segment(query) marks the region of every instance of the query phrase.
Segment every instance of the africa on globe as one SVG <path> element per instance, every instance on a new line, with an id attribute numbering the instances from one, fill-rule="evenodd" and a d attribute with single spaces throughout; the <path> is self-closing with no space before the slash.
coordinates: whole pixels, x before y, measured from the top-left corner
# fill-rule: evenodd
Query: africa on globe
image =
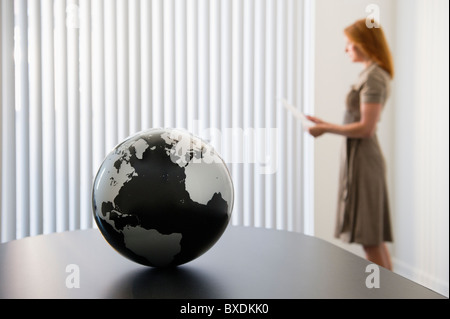
<path id="1" fill-rule="evenodd" d="M 135 262 L 152 267 L 168 267 L 180 265 L 193 260 L 209 250 L 223 234 L 229 222 L 233 206 L 234 194 L 233 185 L 227 166 L 211 145 L 183 130 L 175 129 L 150 129 L 138 133 L 128 138 L 114 148 L 106 157 L 99 169 L 93 184 L 92 201 L 94 218 L 102 235 L 111 246 L 124 256 Z"/>

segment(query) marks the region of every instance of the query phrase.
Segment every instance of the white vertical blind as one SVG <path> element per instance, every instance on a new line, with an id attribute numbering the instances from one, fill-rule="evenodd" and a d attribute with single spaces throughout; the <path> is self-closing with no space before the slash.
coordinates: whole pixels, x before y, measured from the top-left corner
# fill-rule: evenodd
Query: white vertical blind
<path id="1" fill-rule="evenodd" d="M 42 89 L 43 87 L 41 79 L 42 75 L 42 67 L 41 63 L 42 59 L 41 24 L 41 12 L 40 3 L 32 0 L 29 4 L 29 11 L 28 22 L 29 28 L 28 41 L 29 77 L 29 99 L 30 117 L 29 121 L 30 129 L 30 166 L 29 170 L 30 182 L 30 197 L 29 201 L 30 217 L 30 235 L 43 234 L 43 224 L 39 221 L 43 220 L 43 189 L 42 185 L 43 177 L 43 150 L 42 145 L 43 141 L 42 118 L 43 113 L 42 108 L 43 96 Z"/>
<path id="2" fill-rule="evenodd" d="M 56 161 L 55 156 L 56 152 L 55 147 L 55 84 L 54 76 L 55 72 L 54 60 L 53 11 L 53 2 L 50 0 L 41 1 L 41 16 L 42 58 L 41 62 L 42 66 L 42 91 L 43 95 L 42 100 L 43 113 L 42 116 L 42 125 L 43 141 L 42 145 L 43 155 L 43 178 L 42 182 L 43 194 L 43 218 L 42 220 L 44 233 L 56 231 L 56 175 L 55 171 Z"/>
<path id="3" fill-rule="evenodd" d="M 93 178 L 104 156 L 118 143 L 132 133 L 151 127 L 173 127 L 184 128 L 212 143 L 227 162 L 233 177 L 236 195 L 232 224 L 300 231 L 311 230 L 312 203 L 310 190 L 312 150 L 297 122 L 279 104 L 278 99 L 285 98 L 302 110 L 311 111 L 312 74 L 311 35 L 311 0 L 23 0 L 1 0 L 1 118 L 2 126 L 1 151 L 1 242 L 31 235 L 92 227 L 91 188 Z"/>
<path id="4" fill-rule="evenodd" d="M 79 22 L 76 13 L 79 7 L 77 0 L 69 0 L 67 4 L 66 12 L 70 14 L 75 14 L 74 16 L 66 18 L 67 30 L 67 44 L 68 76 L 68 109 L 68 156 L 69 178 L 68 182 L 69 186 L 69 206 L 68 223 L 75 229 L 80 228 L 80 220 L 79 216 L 80 208 L 80 160 L 79 156 L 80 152 L 80 78 L 79 60 L 80 62 L 79 30 L 78 26 Z"/>
<path id="5" fill-rule="evenodd" d="M 79 6 L 74 14 L 79 16 L 79 46 L 80 62 L 79 66 L 80 78 L 80 138 L 80 153 L 78 158 L 80 163 L 80 228 L 86 228 L 92 225 L 91 203 L 91 199 L 90 195 L 92 183 L 92 172 L 94 168 L 92 161 L 92 147 L 93 149 L 92 138 L 94 132 L 92 124 L 92 69 L 92 60 L 91 19 L 88 18 L 91 16 L 90 0 L 79 0 Z M 114 122 L 117 131 L 118 133 L 118 124 Z M 112 56 L 115 54 L 110 52 L 107 56 Z M 112 96 L 118 93 L 109 92 Z M 109 107 L 114 109 L 114 105 L 110 105 Z M 77 27 L 76 23 L 73 27 Z"/>
<path id="6" fill-rule="evenodd" d="M 54 24 L 53 28 L 54 34 L 54 61 L 55 72 L 54 76 L 55 84 L 55 105 L 54 109 L 55 123 L 55 148 L 56 190 L 56 231 L 61 231 L 69 229 L 68 217 L 69 207 L 69 189 L 68 166 L 69 157 L 68 132 L 68 91 L 67 52 L 67 35 L 65 13 L 66 5 L 65 1 L 55 1 L 53 6 L 54 12 Z"/>
<path id="7" fill-rule="evenodd" d="M 0 146 L 2 142 L 3 130 L 2 120 L 3 116 L 2 117 L 3 110 L 1 106 L 3 103 L 2 89 L 3 89 L 2 81 L 3 73 L 2 67 L 3 63 L 2 39 L 2 13 L 1 13 L 3 9 L 2 5 L 0 3 Z M 2 171 L 2 163 L 3 159 L 1 154 L 0 157 L 0 194 L 2 194 L 2 186 L 3 182 Z M 1 219 L 2 203 L 2 196 L 0 196 L 0 217 Z M 1 241 L 2 226 L 0 222 L 0 243 Z"/>
<path id="8" fill-rule="evenodd" d="M 16 116 L 15 85 L 14 41 L 14 6 L 12 1 L 1 1 L 2 51 L 2 67 L 1 65 L 2 74 L 2 150 L 1 154 L 2 158 L 2 189 L 1 229 L 2 241 L 12 240 L 16 238 L 16 213 L 17 209 L 16 200 L 16 149 L 15 145 L 16 135 L 16 129 L 15 120 Z"/>
<path id="9" fill-rule="evenodd" d="M 28 4 L 26 0 L 16 1 L 16 15 L 14 31 L 15 41 L 15 48 L 14 53 L 16 65 L 15 91 L 16 95 L 16 114 L 17 118 L 16 137 L 23 142 L 16 146 L 17 192 L 18 199 L 16 203 L 18 225 L 17 232 L 17 236 L 28 236 L 30 223 L 29 213 L 29 206 L 30 204 L 28 199 L 30 195 L 29 186 L 29 128 L 28 120 L 29 116 L 29 90 L 28 67 L 28 34 L 27 29 L 28 25 L 26 8 Z M 20 27 L 25 25 L 25 29 Z"/>

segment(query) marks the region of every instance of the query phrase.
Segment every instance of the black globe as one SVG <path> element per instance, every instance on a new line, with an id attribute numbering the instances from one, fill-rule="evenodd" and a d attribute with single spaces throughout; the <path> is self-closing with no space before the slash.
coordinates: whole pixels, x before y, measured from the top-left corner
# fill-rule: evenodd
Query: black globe
<path id="1" fill-rule="evenodd" d="M 118 145 L 107 156 L 100 167 L 94 181 L 92 197 L 94 219 L 107 242 L 120 253 L 131 260 L 144 265 L 156 267 L 169 267 L 184 264 L 200 256 L 213 246 L 225 231 L 231 216 L 234 194 L 232 181 L 225 163 L 209 144 L 183 130 L 171 129 L 152 129 L 133 135 Z"/>

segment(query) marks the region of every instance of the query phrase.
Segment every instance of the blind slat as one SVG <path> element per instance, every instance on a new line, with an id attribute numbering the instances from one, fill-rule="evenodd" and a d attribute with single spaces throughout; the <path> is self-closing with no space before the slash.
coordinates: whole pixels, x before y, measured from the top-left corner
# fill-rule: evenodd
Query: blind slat
<path id="1" fill-rule="evenodd" d="M 277 158 L 272 150 L 276 148 L 276 132 L 274 129 L 276 126 L 276 112 L 277 108 L 276 85 L 275 81 L 276 77 L 276 25 L 277 9 L 275 0 L 268 0 L 266 6 L 266 29 L 265 56 L 265 100 L 266 104 L 265 127 L 274 131 L 265 142 L 268 150 L 266 153 L 268 156 L 266 161 L 270 167 L 270 171 L 277 170 Z M 265 207 L 268 212 L 276 212 L 276 174 L 266 174 L 265 179 L 266 188 Z M 265 225 L 269 228 L 274 228 L 276 224 L 275 218 L 275 214 L 269 213 L 265 217 Z"/>
<path id="2" fill-rule="evenodd" d="M 186 17 L 186 23 L 187 37 L 186 42 L 187 76 L 186 74 L 187 82 L 187 130 L 194 133 L 198 133 L 199 105 L 199 92 L 198 85 L 199 81 L 198 68 L 199 61 L 198 54 L 198 21 L 197 0 L 187 0 Z"/>
<path id="3" fill-rule="evenodd" d="M 43 141 L 45 141 L 42 146 L 43 150 L 43 167 L 44 217 L 44 233 L 56 232 L 56 174 L 55 170 L 56 164 L 56 151 L 55 147 L 56 143 L 55 130 L 55 77 L 54 54 L 54 28 L 53 19 L 54 15 L 53 8 L 53 1 L 49 0 L 42 0 L 41 5 L 42 55 L 42 82 L 43 104 Z"/>
<path id="4" fill-rule="evenodd" d="M 15 89 L 14 50 L 14 10 L 13 1 L 1 1 L 2 43 L 2 50 L 1 54 L 2 58 L 2 106 L 9 106 L 3 107 L 2 114 L 2 187 L 1 236 L 1 241 L 8 241 L 16 238 L 16 155 L 15 140 L 16 136 L 15 129 Z"/>
<path id="5" fill-rule="evenodd" d="M 69 0 L 67 3 L 66 13 L 71 14 L 73 21 L 66 20 L 67 35 L 68 71 L 68 128 L 69 134 L 68 138 L 69 152 L 68 156 L 69 170 L 69 229 L 74 230 L 80 228 L 80 149 L 80 81 L 79 58 L 79 33 L 78 0 Z"/>
<path id="6" fill-rule="evenodd" d="M 175 27 L 174 33 L 175 39 L 175 77 L 174 81 L 175 87 L 175 95 L 174 95 L 176 110 L 176 120 L 175 118 L 176 127 L 187 129 L 188 122 L 187 113 L 187 34 L 187 9 L 185 0 L 176 0 L 174 4 L 175 13 L 174 17 Z"/>
<path id="7" fill-rule="evenodd" d="M 252 43 L 254 39 L 254 0 L 244 1 L 243 14 L 243 76 L 243 117 L 244 121 L 243 126 L 245 133 L 245 141 L 239 141 L 244 144 L 244 163 L 243 184 L 245 194 L 244 203 L 244 225 L 249 226 L 253 225 L 254 221 L 254 176 L 253 167 L 255 151 L 254 130 L 254 113 L 255 109 L 254 100 L 254 47 Z"/>
<path id="8" fill-rule="evenodd" d="M 275 105 L 272 103 L 266 103 L 265 98 L 265 61 L 266 57 L 265 52 L 266 30 L 265 11 L 266 9 L 264 1 L 255 1 L 254 8 L 255 17 L 254 20 L 254 98 L 255 107 L 254 118 L 255 135 L 254 164 L 254 185 L 255 189 L 254 202 L 255 227 L 265 227 L 265 219 L 266 211 L 265 201 L 260 199 L 266 198 L 265 189 L 265 175 L 261 174 L 264 163 L 265 147 L 267 136 L 266 137 L 265 109 Z"/>
<path id="9" fill-rule="evenodd" d="M 80 131 L 80 182 L 80 220 L 81 228 L 92 227 L 91 198 L 91 187 L 93 179 L 93 175 L 96 168 L 93 167 L 93 158 L 92 147 L 93 149 L 92 135 L 93 131 L 92 126 L 92 105 L 93 101 L 92 90 L 92 49 L 91 26 L 91 0 L 79 0 L 80 26 L 80 106 L 80 124 L 82 129 Z"/>
<path id="10" fill-rule="evenodd" d="M 105 102 L 105 57 L 106 53 L 104 43 L 105 43 L 104 20 L 104 9 L 105 5 L 103 0 L 91 1 L 91 25 L 92 31 L 91 35 L 92 45 L 91 49 L 92 63 L 92 120 L 93 148 L 92 153 L 94 170 L 100 166 L 107 150 L 105 146 L 105 128 L 106 124 L 105 119 L 105 115 L 108 111 Z M 128 91 L 124 86 L 123 106 L 122 113 L 128 113 L 129 103 L 126 99 Z M 123 133 L 127 136 L 130 133 L 126 131 Z M 127 69 L 125 65 L 125 74 Z M 126 121 L 126 116 L 123 120 Z M 125 122 L 125 127 L 127 127 Z"/>
<path id="11" fill-rule="evenodd" d="M 42 48 L 41 41 L 42 41 L 41 32 L 41 10 L 39 1 L 29 1 L 29 19 L 29 63 L 30 115 L 30 235 L 43 234 L 43 155 L 41 146 L 43 142 L 42 123 L 42 72 L 41 64 L 42 58 L 41 52 Z"/>
<path id="12" fill-rule="evenodd" d="M 141 47 L 140 26 L 140 0 L 133 0 L 128 2 L 129 8 L 129 66 L 130 70 L 129 81 L 130 99 L 129 103 L 130 121 L 130 135 L 141 130 L 141 55 L 140 57 L 141 52 L 140 45 Z M 146 30 L 142 30 L 142 32 L 146 32 Z"/>
<path id="13" fill-rule="evenodd" d="M 29 203 L 30 191 L 29 186 L 30 180 L 29 161 L 30 157 L 29 124 L 29 106 L 28 51 L 28 19 L 27 15 L 28 9 L 26 0 L 21 0 L 16 2 L 17 8 L 16 12 L 15 27 L 16 44 L 14 52 L 16 68 L 16 122 L 16 138 L 22 142 L 17 144 L 17 202 L 16 206 L 17 212 L 17 238 L 29 236 L 30 232 L 30 201 Z"/>
<path id="14" fill-rule="evenodd" d="M 164 127 L 164 76 L 163 67 L 164 63 L 163 28 L 163 0 L 154 0 L 152 3 L 152 55 L 153 102 L 152 108 L 153 114 L 153 127 Z"/>
<path id="15" fill-rule="evenodd" d="M 104 55 L 104 64 L 105 74 L 104 78 L 105 82 L 105 110 L 107 110 L 104 115 L 105 119 L 105 150 L 110 151 L 119 142 L 118 133 L 118 93 L 117 41 L 116 9 L 115 0 L 110 0 L 107 5 L 104 5 L 104 50 L 108 53 Z"/>
<path id="16" fill-rule="evenodd" d="M 286 19 L 286 11 L 285 2 L 279 1 L 277 4 L 277 36 L 277 41 L 276 45 L 277 49 L 276 84 L 276 90 L 277 98 L 281 98 L 286 97 L 286 34 L 287 32 L 285 23 Z M 286 204 L 287 200 L 286 193 L 286 183 L 283 178 L 286 174 L 286 156 L 281 156 L 276 178 L 276 197 L 277 207 L 276 211 L 281 212 L 277 214 L 276 223 L 276 228 L 286 229 L 287 224 L 286 219 Z M 286 154 L 286 141 L 285 137 L 287 137 L 286 126 L 286 113 L 279 107 L 276 113 L 276 126 L 278 131 L 277 148 L 277 154 Z"/>
<path id="17" fill-rule="evenodd" d="M 232 93 L 232 127 L 235 128 L 232 132 L 232 141 L 242 141 L 244 123 L 242 113 L 244 109 L 243 104 L 243 36 L 242 32 L 243 22 L 243 1 L 237 0 L 233 0 L 232 7 L 232 76 L 233 80 Z M 243 192 L 244 188 L 243 171 L 244 173 L 243 163 L 244 143 L 234 143 L 232 157 L 232 176 L 235 189 Z M 234 212 L 232 218 L 233 225 L 244 225 L 244 207 L 243 196 L 235 196 L 234 205 Z"/>
<path id="18" fill-rule="evenodd" d="M 142 82 L 141 97 L 141 125 L 143 129 L 152 127 L 153 107 L 152 98 L 153 94 L 152 83 L 152 20 L 152 3 L 147 0 L 141 0 L 141 6 L 140 10 L 141 14 L 140 20 L 141 36 L 140 40 L 141 52 L 141 78 Z"/>
<path id="19" fill-rule="evenodd" d="M 130 124 L 129 99 L 130 98 L 129 81 L 129 29 L 128 8 L 126 0 L 117 0 L 117 52 L 118 74 L 118 122 L 119 140 L 125 139 L 130 133 Z"/>
<path id="20" fill-rule="evenodd" d="M 198 79 L 199 101 L 199 119 L 198 117 L 200 133 L 211 127 L 210 126 L 210 53 L 210 37 L 209 33 L 210 29 L 210 23 L 209 19 L 210 11 L 209 1 L 205 0 L 198 0 L 198 53 Z"/>
<path id="21" fill-rule="evenodd" d="M 164 0 L 162 8 L 163 12 L 163 48 L 164 62 L 163 66 L 164 80 L 164 127 L 174 127 L 176 115 L 175 114 L 175 47 L 174 45 L 175 41 L 174 27 L 175 29 L 174 10 L 174 0 Z"/>
<path id="22" fill-rule="evenodd" d="M 56 191 L 56 216 L 57 220 L 56 231 L 63 231 L 68 229 L 69 223 L 68 215 L 69 211 L 68 167 L 68 95 L 67 72 L 67 44 L 66 21 L 65 17 L 66 11 L 66 6 L 64 1 L 56 1 L 54 4 L 54 14 L 55 20 L 54 31 L 54 58 L 55 82 L 55 131 Z"/>

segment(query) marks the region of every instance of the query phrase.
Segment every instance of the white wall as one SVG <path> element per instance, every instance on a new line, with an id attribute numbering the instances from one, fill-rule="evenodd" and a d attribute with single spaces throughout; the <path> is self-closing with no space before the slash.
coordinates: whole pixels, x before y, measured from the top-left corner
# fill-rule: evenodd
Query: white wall
<path id="1" fill-rule="evenodd" d="M 397 39 L 396 57 L 398 73 L 395 90 L 395 161 L 394 165 L 395 195 L 394 207 L 396 222 L 395 231 L 397 238 L 394 248 L 394 262 L 396 271 L 447 296 L 449 292 L 449 159 L 449 59 L 449 2 L 445 0 L 398 0 Z"/>
<path id="2" fill-rule="evenodd" d="M 362 68 L 350 63 L 344 53 L 343 28 L 355 20 L 366 16 L 365 8 L 370 2 L 380 6 L 380 18 L 393 52 L 396 65 L 396 77 L 393 83 L 393 94 L 383 113 L 378 133 L 388 167 L 388 186 L 390 192 L 395 241 L 390 247 L 394 263 L 394 271 L 448 296 L 449 267 L 448 196 L 448 133 L 449 129 L 448 118 L 448 0 L 393 0 L 377 1 L 353 0 L 316 0 L 316 74 L 315 115 L 330 121 L 341 122 L 346 92 Z M 315 235 L 362 256 L 362 249 L 357 245 L 346 245 L 333 238 L 335 219 L 339 156 L 342 138 L 329 135 L 315 141 Z"/>

